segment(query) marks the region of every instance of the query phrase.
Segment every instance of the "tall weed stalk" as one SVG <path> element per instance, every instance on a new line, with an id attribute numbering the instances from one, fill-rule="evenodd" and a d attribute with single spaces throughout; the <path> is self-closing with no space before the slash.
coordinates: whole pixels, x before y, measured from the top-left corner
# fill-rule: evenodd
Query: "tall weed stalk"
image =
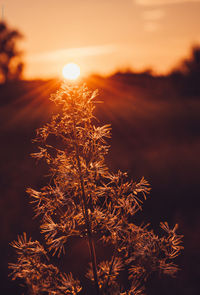
<path id="1" fill-rule="evenodd" d="M 49 167 L 49 183 L 39 191 L 31 188 L 26 189 L 34 207 L 35 215 L 41 217 L 41 232 L 46 239 L 47 250 L 37 241 L 32 241 L 25 233 L 12 243 L 17 253 L 17 262 L 9 265 L 13 279 L 19 278 L 24 280 L 28 287 L 30 294 L 77 294 L 84 291 L 80 281 L 73 278 L 72 274 L 64 274 L 56 267 L 49 263 L 47 253 L 57 254 L 59 257 L 64 254 L 70 237 L 87 238 L 88 242 L 91 261 L 86 276 L 94 287 L 93 294 L 139 295 L 144 294 L 145 283 L 153 271 L 174 276 L 178 269 L 172 261 L 180 253 L 182 236 L 176 234 L 177 225 L 171 230 L 166 222 L 160 224 L 165 233 L 162 237 L 158 237 L 148 226 L 136 225 L 133 221 L 133 216 L 142 209 L 142 205 L 150 190 L 148 182 L 143 178 L 138 182 L 129 180 L 127 174 L 120 171 L 116 173 L 111 173 L 105 163 L 105 156 L 108 152 L 109 148 L 107 141 L 110 136 L 110 125 L 99 126 L 93 112 L 95 111 L 97 91 L 90 91 L 85 85 L 63 84 L 60 89 L 50 98 L 62 111 L 52 117 L 51 121 L 38 130 L 35 141 L 38 145 L 39 151 L 31 155 L 38 160 L 43 159 Z M 96 257 L 95 244 L 102 242 L 112 249 L 112 255 L 109 260 L 97 261 Z"/>

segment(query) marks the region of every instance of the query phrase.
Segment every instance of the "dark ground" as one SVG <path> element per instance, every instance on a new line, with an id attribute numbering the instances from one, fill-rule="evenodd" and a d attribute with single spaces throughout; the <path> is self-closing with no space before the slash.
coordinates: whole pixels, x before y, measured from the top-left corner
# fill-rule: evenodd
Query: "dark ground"
<path id="1" fill-rule="evenodd" d="M 168 221 L 170 225 L 179 224 L 179 233 L 184 234 L 184 252 L 176 259 L 181 269 L 176 279 L 166 278 L 159 279 L 155 277 L 147 284 L 148 294 L 193 295 L 199 294 L 200 265 L 200 240 L 199 229 L 200 225 L 199 204 L 200 132 L 200 87 L 198 83 L 192 86 L 189 80 L 179 76 L 167 77 L 153 77 L 146 74 L 138 75 L 130 74 L 118 74 L 109 78 L 91 77 L 87 83 L 90 87 L 99 89 L 99 99 L 104 101 L 104 104 L 98 104 L 96 114 L 102 123 L 112 123 L 112 130 L 111 149 L 107 162 L 113 171 L 120 169 L 127 172 L 137 181 L 143 176 L 150 182 L 152 189 L 150 196 L 144 204 L 143 211 L 139 214 L 144 222 L 151 222 L 153 229 L 158 230 L 160 221 Z M 25 191 L 26 187 L 39 188 L 42 182 L 45 169 L 41 163 L 37 165 L 29 155 L 35 148 L 31 141 L 35 134 L 35 130 L 48 120 L 51 114 L 55 110 L 48 98 L 58 86 L 58 81 L 23 81 L 0 86 L 0 133 L 1 165 L 0 178 L 1 188 L 0 207 L 1 229 L 0 257 L 1 261 L 0 267 L 1 295 L 23 294 L 22 287 L 8 279 L 7 263 L 13 261 L 13 252 L 8 243 L 15 239 L 17 235 L 25 231 L 35 238 L 39 238 L 38 220 L 32 219 L 33 211 Z M 85 263 L 88 259 L 88 252 L 84 240 L 70 245 L 66 252 L 70 256 L 62 259 L 61 265 L 69 271 L 78 270 L 80 274 Z M 102 251 L 100 245 L 98 251 Z M 78 256 L 78 260 L 73 258 Z"/>

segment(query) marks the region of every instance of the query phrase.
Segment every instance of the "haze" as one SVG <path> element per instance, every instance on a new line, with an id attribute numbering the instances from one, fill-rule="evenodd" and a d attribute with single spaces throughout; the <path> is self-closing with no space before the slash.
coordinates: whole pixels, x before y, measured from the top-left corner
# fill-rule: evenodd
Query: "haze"
<path id="1" fill-rule="evenodd" d="M 156 73 L 166 73 L 182 59 L 187 55 L 191 46 L 200 43 L 200 0 L 100 0 L 56 0 L 30 1 L 20 0 L 16 1 L 7 0 L 0 3 L 3 8 L 1 17 L 6 20 L 10 26 L 18 29 L 26 36 L 20 46 L 25 52 L 24 58 L 26 63 L 25 78 L 46 78 L 60 76 L 64 65 L 70 62 L 76 62 L 81 68 L 81 72 L 85 75 L 92 73 L 109 74 L 119 69 L 143 70 L 152 67 Z"/>

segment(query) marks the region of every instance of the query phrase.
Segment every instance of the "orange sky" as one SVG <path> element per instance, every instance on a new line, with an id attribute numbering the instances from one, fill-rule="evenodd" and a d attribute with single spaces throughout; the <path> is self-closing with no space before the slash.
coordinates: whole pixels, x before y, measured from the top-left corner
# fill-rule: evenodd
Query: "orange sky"
<path id="1" fill-rule="evenodd" d="M 184 57 L 188 55 L 191 45 L 200 43 L 200 0 L 36 0 L 32 1 L 26 0 L 0 0 L 0 4 L 4 9 L 4 18 L 11 27 L 17 28 L 24 34 L 25 38 L 21 45 L 25 52 L 24 58 L 26 62 L 25 78 L 52 77 L 61 75 L 63 66 L 69 62 L 79 63 L 83 75 L 90 73 L 108 74 L 118 69 L 128 69 L 139 70 L 152 67 L 158 73 L 163 73 L 167 71 Z"/>

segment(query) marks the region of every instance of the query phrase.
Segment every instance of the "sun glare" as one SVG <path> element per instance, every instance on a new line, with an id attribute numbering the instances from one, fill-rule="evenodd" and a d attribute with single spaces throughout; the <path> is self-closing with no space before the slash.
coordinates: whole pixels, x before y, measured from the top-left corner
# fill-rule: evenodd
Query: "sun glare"
<path id="1" fill-rule="evenodd" d="M 64 78 L 71 80 L 74 80 L 78 78 L 80 74 L 80 68 L 77 64 L 73 63 L 69 63 L 67 64 L 63 67 L 63 71 L 62 71 Z"/>

